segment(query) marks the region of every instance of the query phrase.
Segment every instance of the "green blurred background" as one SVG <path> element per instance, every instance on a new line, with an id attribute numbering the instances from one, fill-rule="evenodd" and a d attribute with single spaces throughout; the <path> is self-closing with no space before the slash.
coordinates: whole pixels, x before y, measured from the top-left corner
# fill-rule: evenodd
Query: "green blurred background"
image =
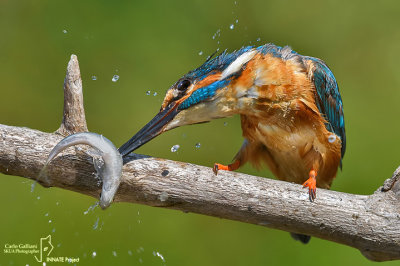
<path id="1" fill-rule="evenodd" d="M 104 134 L 118 146 L 128 139 L 157 112 L 166 89 L 185 73 L 201 64 L 216 48 L 233 50 L 245 45 L 272 42 L 279 45 L 290 45 L 299 53 L 322 58 L 331 67 L 339 83 L 344 103 L 348 146 L 343 169 L 333 184 L 332 189 L 351 193 L 370 194 L 388 178 L 399 164 L 400 129 L 398 100 L 400 96 L 399 54 L 400 40 L 400 1 L 394 1 L 267 1 L 263 0 L 193 1 L 23 1 L 1 0 L 0 5 L 0 123 L 37 129 L 49 132 L 56 130 L 61 122 L 63 99 L 62 86 L 67 63 L 72 52 L 78 55 L 83 80 L 86 115 L 90 131 Z M 306 246 L 293 241 L 288 233 L 263 227 L 194 214 L 123 203 L 114 204 L 106 211 L 96 210 L 84 213 L 97 200 L 79 194 L 54 188 L 47 189 L 37 186 L 31 193 L 31 181 L 18 177 L 0 175 L 2 209 L 0 223 L 0 245 L 7 243 L 37 243 L 40 238 L 51 234 L 56 248 L 51 255 L 80 257 L 80 265 L 280 265 L 292 264 L 301 265 L 364 265 L 371 264 L 356 249 L 315 238 Z M 215 162 L 228 163 L 240 147 L 242 141 L 239 117 L 234 117 L 205 124 L 180 128 L 164 134 L 141 148 L 138 152 L 164 158 L 210 166 Z M 6 255 L 0 253 L 0 265 L 37 265 L 32 255 Z M 270 177 L 268 170 L 259 172 L 246 165 L 241 172 Z M 177 143 L 181 146 L 178 152 L 171 153 L 170 148 Z M 120 75 L 118 82 L 112 82 L 113 75 Z M 212 39 L 219 29 L 221 35 Z M 399 262 L 387 262 L 393 266 Z"/>

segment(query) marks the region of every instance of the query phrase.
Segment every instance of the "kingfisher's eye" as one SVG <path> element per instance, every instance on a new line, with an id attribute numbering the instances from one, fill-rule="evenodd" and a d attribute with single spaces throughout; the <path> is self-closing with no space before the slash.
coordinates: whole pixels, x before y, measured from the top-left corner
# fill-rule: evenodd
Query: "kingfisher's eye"
<path id="1" fill-rule="evenodd" d="M 191 81 L 187 79 L 183 79 L 185 80 L 182 80 L 178 83 L 177 88 L 180 91 L 184 91 L 191 85 Z"/>

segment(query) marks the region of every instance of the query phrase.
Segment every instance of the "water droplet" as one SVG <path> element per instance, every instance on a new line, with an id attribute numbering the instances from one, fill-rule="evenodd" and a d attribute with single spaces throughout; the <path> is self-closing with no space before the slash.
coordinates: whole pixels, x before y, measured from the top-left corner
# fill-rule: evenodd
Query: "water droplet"
<path id="1" fill-rule="evenodd" d="M 92 254 L 93 259 L 95 256 L 96 258 L 97 253 L 94 251 Z"/>
<path id="2" fill-rule="evenodd" d="M 146 93 L 146 95 L 150 95 L 151 93 L 151 91 L 149 89 Z"/>
<path id="3" fill-rule="evenodd" d="M 238 19 L 236 19 L 235 21 L 236 25 L 238 23 Z"/>
<path id="4" fill-rule="evenodd" d="M 221 29 L 218 29 L 214 35 L 213 34 L 212 39 L 215 39 L 216 37 L 220 37 Z"/>
<path id="5" fill-rule="evenodd" d="M 90 78 L 94 81 L 97 80 L 97 76 L 94 76 L 94 75 Z"/>
<path id="6" fill-rule="evenodd" d="M 200 148 L 201 147 L 201 143 L 196 143 L 195 146 L 196 148 Z"/>
<path id="7" fill-rule="evenodd" d="M 69 32 L 65 29 L 63 31 L 61 31 L 65 34 Z"/>
<path id="8" fill-rule="evenodd" d="M 203 56 L 203 51 L 200 51 L 198 54 L 201 56 L 202 54 Z"/>
<path id="9" fill-rule="evenodd" d="M 114 75 L 112 79 L 113 82 L 117 82 L 119 79 L 119 75 Z"/>
<path id="10" fill-rule="evenodd" d="M 40 196 L 38 196 L 37 199 L 40 200 Z"/>
<path id="11" fill-rule="evenodd" d="M 156 92 L 154 92 L 153 96 L 157 96 L 158 93 Z"/>
<path id="12" fill-rule="evenodd" d="M 139 247 L 136 251 L 137 253 L 141 253 L 144 252 L 144 248 L 143 247 Z"/>
<path id="13" fill-rule="evenodd" d="M 31 185 L 31 192 L 35 191 L 34 190 L 36 185 L 36 181 L 34 181 Z"/>
<path id="14" fill-rule="evenodd" d="M 234 1 L 234 4 L 237 5 L 237 1 Z"/>
<path id="15" fill-rule="evenodd" d="M 92 228 L 94 229 L 92 230 L 94 230 L 98 229 L 99 219 L 99 217 L 97 217 L 97 218 Z"/>
<path id="16" fill-rule="evenodd" d="M 173 145 L 171 148 L 171 152 L 176 152 L 180 147 L 180 145 L 176 144 L 178 145 Z"/>
<path id="17" fill-rule="evenodd" d="M 164 191 L 165 192 L 162 192 L 159 196 L 159 198 L 161 202 L 165 202 L 168 198 L 168 193 Z"/>
<path id="18" fill-rule="evenodd" d="M 96 203 L 90 206 L 89 207 L 86 211 L 85 210 L 83 214 L 85 215 L 89 213 L 89 212 L 94 210 L 95 208 L 99 206 L 99 201 L 96 201 L 98 202 L 94 202 Z"/>
<path id="19" fill-rule="evenodd" d="M 165 260 L 162 254 L 161 254 L 157 251 L 153 251 L 153 256 L 157 256 L 158 257 L 165 263 Z"/>
<path id="20" fill-rule="evenodd" d="M 234 24 L 231 24 L 229 28 L 232 30 L 234 29 Z"/>
<path id="21" fill-rule="evenodd" d="M 52 223 L 52 220 L 49 220 L 48 223 Z"/>
<path id="22" fill-rule="evenodd" d="M 328 139 L 329 142 L 332 143 L 336 141 L 336 135 L 333 134 L 329 136 Z"/>
<path id="23" fill-rule="evenodd" d="M 49 214 L 50 213 L 45 213 L 47 214 L 43 215 L 47 217 Z"/>
<path id="24" fill-rule="evenodd" d="M 227 126 L 228 124 L 228 122 L 224 122 L 224 124 L 222 125 Z"/>
<path id="25" fill-rule="evenodd" d="M 257 38 L 256 42 L 257 40 L 257 42 L 261 41 L 261 40 L 260 36 L 259 38 Z"/>
<path id="26" fill-rule="evenodd" d="M 56 202 L 57 207 L 59 204 L 59 202 Z"/>
<path id="27" fill-rule="evenodd" d="M 128 255 L 131 256 L 132 256 L 132 251 L 130 250 L 128 250 Z"/>
<path id="28" fill-rule="evenodd" d="M 116 251 L 112 251 L 113 256 L 117 257 L 117 252 Z"/>

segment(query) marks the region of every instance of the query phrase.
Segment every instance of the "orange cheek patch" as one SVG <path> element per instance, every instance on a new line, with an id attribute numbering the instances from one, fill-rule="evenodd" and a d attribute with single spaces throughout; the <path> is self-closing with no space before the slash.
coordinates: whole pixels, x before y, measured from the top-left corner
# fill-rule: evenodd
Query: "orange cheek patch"
<path id="1" fill-rule="evenodd" d="M 200 88 L 205 87 L 213 83 L 214 82 L 219 80 L 221 76 L 221 72 L 219 72 L 212 75 L 208 76 L 194 85 L 194 88 L 191 90 L 192 92 Z"/>

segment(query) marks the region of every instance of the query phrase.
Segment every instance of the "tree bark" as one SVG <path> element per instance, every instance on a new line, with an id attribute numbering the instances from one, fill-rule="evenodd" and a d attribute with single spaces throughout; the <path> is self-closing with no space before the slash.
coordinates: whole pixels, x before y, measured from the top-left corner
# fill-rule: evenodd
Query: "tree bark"
<path id="1" fill-rule="evenodd" d="M 400 168 L 372 195 L 366 196 L 319 189 L 317 199 L 313 202 L 309 202 L 308 195 L 300 185 L 233 172 L 221 171 L 216 177 L 211 168 L 136 154 L 132 154 L 126 158 L 120 187 L 115 197 L 115 201 L 136 203 L 197 213 L 259 225 L 282 230 L 314 236 L 357 248 L 369 259 L 377 261 L 400 259 Z M 9 126 L 0 124 L 0 172 L 8 175 L 21 176 L 35 180 L 45 187 L 57 187 L 74 191 L 98 198 L 101 191 L 101 185 L 96 178 L 92 158 L 82 150 L 70 148 L 63 152 L 50 163 L 44 176 L 39 174 L 51 150 L 63 137 L 58 134 L 41 132 L 33 129 Z M 83 107 L 82 89 L 76 90 L 77 79 L 81 83 L 77 58 L 73 55 L 68 66 L 64 96 L 75 90 L 75 97 L 65 97 L 63 123 L 57 132 L 63 135 L 87 130 Z"/>

